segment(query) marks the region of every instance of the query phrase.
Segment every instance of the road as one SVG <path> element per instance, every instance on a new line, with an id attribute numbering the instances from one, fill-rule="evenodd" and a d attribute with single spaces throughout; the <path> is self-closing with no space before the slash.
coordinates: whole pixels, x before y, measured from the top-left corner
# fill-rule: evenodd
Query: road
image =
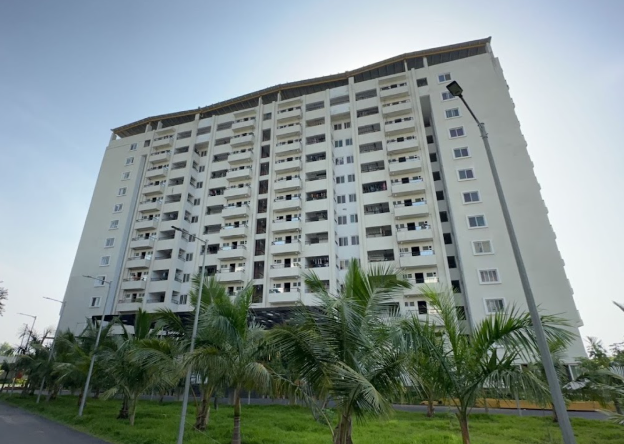
<path id="1" fill-rule="evenodd" d="M 110 444 L 105 441 L 93 437 L 65 426 L 15 407 L 0 403 L 0 443 L 6 444 Z"/>

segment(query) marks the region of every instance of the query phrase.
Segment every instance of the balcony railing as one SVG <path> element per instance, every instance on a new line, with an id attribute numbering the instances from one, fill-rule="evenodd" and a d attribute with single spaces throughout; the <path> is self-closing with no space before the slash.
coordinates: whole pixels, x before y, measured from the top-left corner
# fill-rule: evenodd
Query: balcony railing
<path id="1" fill-rule="evenodd" d="M 413 251 L 405 252 L 401 252 L 400 255 L 401 257 L 420 256 L 431 256 L 435 255 L 435 254 L 434 250 L 423 250 L 419 252 L 411 252 Z"/>

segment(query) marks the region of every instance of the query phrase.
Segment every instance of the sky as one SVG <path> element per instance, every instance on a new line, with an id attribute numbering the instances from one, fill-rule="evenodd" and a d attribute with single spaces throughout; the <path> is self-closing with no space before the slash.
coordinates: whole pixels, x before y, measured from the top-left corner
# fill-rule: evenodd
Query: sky
<path id="1" fill-rule="evenodd" d="M 617 279 L 624 243 L 622 206 L 618 199 L 624 189 L 624 147 L 616 134 L 622 127 L 619 111 L 624 100 L 623 1 L 453 1 L 438 2 L 404 1 L 229 1 L 151 0 L 121 1 L 67 0 L 61 1 L 0 1 L 0 216 L 0 281 L 10 292 L 5 314 L 0 319 L 0 342 L 18 343 L 17 331 L 30 319 L 19 312 L 37 316 L 36 330 L 56 326 L 60 305 L 43 297 L 62 299 L 111 129 L 149 116 L 204 106 L 281 83 L 338 73 L 400 54 L 492 36 L 493 53 L 500 59 L 557 238 L 584 325 L 581 335 L 598 337 L 606 344 L 624 341 L 624 314 L 612 304 L 613 299 L 624 303 L 624 294 Z"/>

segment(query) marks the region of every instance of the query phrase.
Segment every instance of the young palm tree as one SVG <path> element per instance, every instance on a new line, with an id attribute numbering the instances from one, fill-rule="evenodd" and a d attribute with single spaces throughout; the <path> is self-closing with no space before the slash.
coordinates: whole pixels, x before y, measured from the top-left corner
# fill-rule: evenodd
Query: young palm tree
<path id="1" fill-rule="evenodd" d="M 401 350 L 393 346 L 390 318 L 392 298 L 409 287 L 409 283 L 397 277 L 395 270 L 389 267 L 376 267 L 364 272 L 356 261 L 350 261 L 343 288 L 337 296 L 329 294 L 323 282 L 312 272 L 304 275 L 306 285 L 313 291 L 318 299 L 318 306 L 313 311 L 299 305 L 290 324 L 274 328 L 269 334 L 271 342 L 291 371 L 313 391 L 316 399 L 332 398 L 339 415 L 338 424 L 332 431 L 334 444 L 352 444 L 352 423 L 353 417 L 363 420 L 368 414 L 383 415 L 391 411 L 391 398 L 401 396 L 406 381 L 407 359 Z"/>
<path id="2" fill-rule="evenodd" d="M 457 319 L 454 297 L 450 292 L 439 292 L 426 286 L 421 289 L 437 314 L 435 319 L 405 324 L 410 337 L 421 340 L 419 346 L 430 355 L 430 359 L 439 360 L 439 379 L 447 398 L 453 402 L 460 425 L 463 443 L 470 444 L 469 415 L 478 397 L 483 393 L 483 389 L 509 391 L 520 387 L 537 392 L 545 390 L 542 383 L 533 373 L 520 370 L 517 364 L 519 358 L 535 356 L 537 349 L 529 313 L 521 313 L 515 308 L 489 316 L 475 325 L 471 336 L 462 328 L 462 321 Z M 564 320 L 551 316 L 543 316 L 542 320 L 548 340 L 568 343 L 572 338 L 572 334 L 559 326 L 565 325 Z M 438 323 L 444 335 L 445 347 L 442 349 L 431 342 L 422 330 L 431 328 L 431 323 Z M 426 365 L 419 370 L 427 371 Z"/>
<path id="3" fill-rule="evenodd" d="M 213 333 L 215 342 L 218 346 L 219 364 L 214 366 L 228 370 L 224 372 L 226 384 L 233 389 L 234 407 L 234 425 L 231 444 L 241 444 L 241 393 L 242 389 L 265 391 L 270 387 L 271 373 L 268 367 L 264 348 L 265 330 L 251 318 L 250 310 L 253 296 L 253 287 L 247 286 L 234 297 L 230 297 L 224 292 L 215 292 L 212 296 L 211 304 L 207 306 L 205 312 L 200 320 L 200 329 Z M 207 359 L 206 354 L 212 354 L 211 349 L 205 348 L 196 350 L 189 358 L 188 362 L 194 365 L 208 361 L 214 363 L 211 357 Z"/>

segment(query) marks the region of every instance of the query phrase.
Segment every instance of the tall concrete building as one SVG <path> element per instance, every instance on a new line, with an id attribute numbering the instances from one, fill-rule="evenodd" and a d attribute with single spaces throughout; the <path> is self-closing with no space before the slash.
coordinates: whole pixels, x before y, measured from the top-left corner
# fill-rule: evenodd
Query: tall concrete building
<path id="1" fill-rule="evenodd" d="M 231 293 L 250 283 L 255 287 L 255 306 L 267 309 L 314 301 L 300 275 L 313 269 L 333 293 L 339 289 L 348 259 L 358 258 L 364 266 L 393 263 L 415 286 L 395 301 L 401 311 L 425 315 L 429 309 L 419 290 L 420 283 L 456 288 L 457 315 L 473 324 L 510 305 L 526 307 L 520 280 L 478 128 L 462 104 L 445 90 L 449 81 L 458 80 L 477 115 L 486 122 L 503 187 L 537 301 L 543 311 L 568 318 L 576 334 L 581 323 L 539 187 L 501 67 L 490 47 L 490 38 L 401 55 L 345 73 L 279 85 L 202 108 L 146 118 L 112 130 L 66 292 L 61 328 L 82 329 L 88 317 L 109 313 L 124 313 L 168 307 L 176 311 L 188 311 L 192 276 L 199 271 L 205 253 L 207 275 L 215 275 Z M 174 225 L 207 240 L 207 248 L 173 230 Z M 568 350 L 569 359 L 584 353 L 580 337 Z M 83 275 L 98 276 L 102 281 L 87 280 Z M 109 307 L 103 307 L 109 291 Z"/>

